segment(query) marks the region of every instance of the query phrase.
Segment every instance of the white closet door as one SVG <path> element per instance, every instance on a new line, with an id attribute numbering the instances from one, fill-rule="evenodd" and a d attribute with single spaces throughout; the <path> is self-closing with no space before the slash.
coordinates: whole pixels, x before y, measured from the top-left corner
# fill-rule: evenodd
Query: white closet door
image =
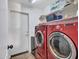
<path id="1" fill-rule="evenodd" d="M 29 48 L 29 18 L 28 17 L 29 15 L 24 13 L 16 12 L 10 12 L 9 26 L 9 39 L 8 43 L 9 41 L 8 45 L 12 45 L 11 44 L 14 46 L 12 50 L 9 51 L 9 52 L 11 55 L 19 53 L 26 51 L 30 50 L 29 49 L 28 46 Z"/>

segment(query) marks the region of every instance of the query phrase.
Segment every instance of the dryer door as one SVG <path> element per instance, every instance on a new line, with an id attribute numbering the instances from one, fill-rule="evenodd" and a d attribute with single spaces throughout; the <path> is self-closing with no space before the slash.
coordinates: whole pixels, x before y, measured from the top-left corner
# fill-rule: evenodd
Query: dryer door
<path id="1" fill-rule="evenodd" d="M 44 36 L 45 36 L 43 32 L 39 31 L 36 33 L 36 37 L 35 37 L 37 49 L 36 50 L 36 55 L 37 59 L 46 59 L 46 52 L 45 49 L 46 51 L 44 41 L 45 40 Z"/>
<path id="2" fill-rule="evenodd" d="M 48 40 L 49 40 L 48 43 L 48 47 L 50 48 L 51 52 L 56 58 L 57 59 L 76 59 L 76 48 L 74 44 L 70 38 L 66 35 L 60 32 L 55 32 L 51 34 Z"/>
<path id="3" fill-rule="evenodd" d="M 36 34 L 36 38 L 35 36 L 36 41 L 36 45 L 39 47 L 41 47 L 43 44 L 44 36 L 42 32 L 40 31 L 39 30 Z"/>

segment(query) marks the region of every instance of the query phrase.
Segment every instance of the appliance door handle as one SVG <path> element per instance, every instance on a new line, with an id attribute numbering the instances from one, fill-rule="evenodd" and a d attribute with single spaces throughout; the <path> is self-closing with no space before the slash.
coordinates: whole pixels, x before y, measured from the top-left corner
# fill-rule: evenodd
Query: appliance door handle
<path id="1" fill-rule="evenodd" d="M 41 57 L 42 57 L 40 53 L 38 51 L 37 54 Z"/>
<path id="2" fill-rule="evenodd" d="M 37 47 L 32 50 L 33 51 L 34 51 L 39 47 Z"/>

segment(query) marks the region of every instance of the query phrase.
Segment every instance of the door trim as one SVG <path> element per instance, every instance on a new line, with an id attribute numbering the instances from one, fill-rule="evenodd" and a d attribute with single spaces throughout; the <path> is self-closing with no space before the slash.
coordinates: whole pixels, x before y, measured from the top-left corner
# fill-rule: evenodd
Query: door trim
<path id="1" fill-rule="evenodd" d="M 23 52 L 12 55 L 11 54 L 11 58 L 10 59 L 13 57 L 14 57 L 24 54 L 29 52 L 30 51 L 25 51 Z"/>

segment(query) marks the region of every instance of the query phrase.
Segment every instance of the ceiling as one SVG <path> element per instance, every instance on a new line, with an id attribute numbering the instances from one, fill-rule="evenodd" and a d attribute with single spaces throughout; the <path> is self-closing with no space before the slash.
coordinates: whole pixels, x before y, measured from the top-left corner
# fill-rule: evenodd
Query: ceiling
<path id="1" fill-rule="evenodd" d="M 50 4 L 55 2 L 56 1 L 58 0 L 38 0 L 34 3 L 32 5 L 31 0 L 10 0 L 8 1 L 20 3 L 25 6 L 31 8 L 38 8 L 43 9 Z"/>
<path id="2" fill-rule="evenodd" d="M 10 0 L 8 1 L 20 3 L 24 6 L 30 8 L 38 8 L 43 9 L 47 6 L 52 3 L 52 4 L 56 2 L 57 1 L 59 0 L 38 0 L 34 3 L 32 5 L 31 1 L 33 0 Z M 78 2 L 78 0 L 66 0 L 69 1 L 73 1 Z"/>

